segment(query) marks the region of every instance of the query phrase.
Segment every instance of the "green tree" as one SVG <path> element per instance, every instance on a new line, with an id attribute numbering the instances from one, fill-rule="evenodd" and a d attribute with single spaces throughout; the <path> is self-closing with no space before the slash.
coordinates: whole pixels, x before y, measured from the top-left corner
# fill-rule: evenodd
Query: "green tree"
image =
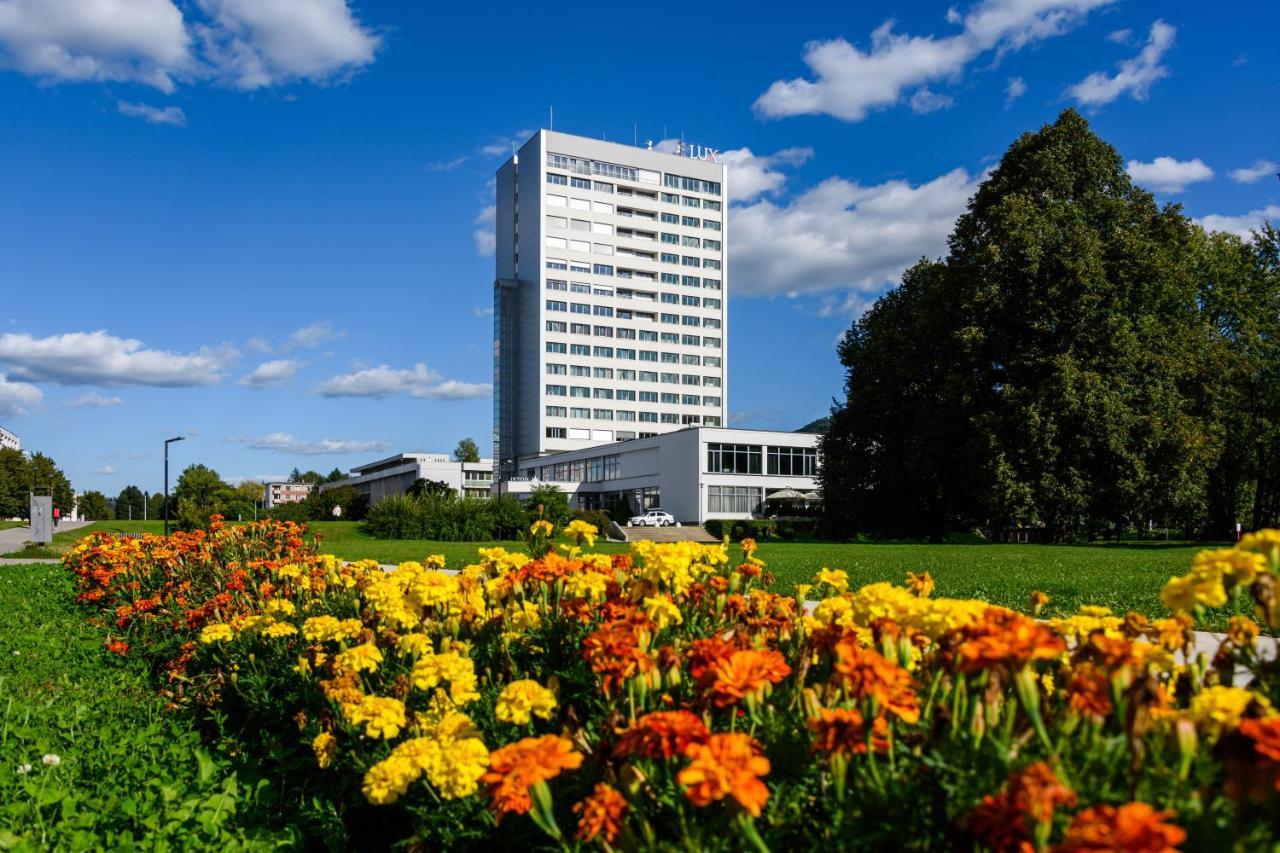
<path id="1" fill-rule="evenodd" d="M 542 517 L 560 529 L 569 520 L 572 513 L 569 503 L 568 495 L 552 484 L 542 484 L 533 487 L 524 502 L 528 523 Z"/>
<path id="2" fill-rule="evenodd" d="M 115 503 L 115 519 L 142 519 L 144 515 L 145 500 L 142 490 L 132 484 L 125 487 L 117 497 Z"/>
<path id="3" fill-rule="evenodd" d="M 80 495 L 78 501 L 78 508 L 81 518 L 88 520 L 108 520 L 114 518 L 114 513 L 105 495 L 98 491 L 87 491 Z"/>
<path id="4" fill-rule="evenodd" d="M 0 447 L 0 517 L 28 517 L 30 505 L 29 497 L 33 488 L 40 495 L 52 494 L 54 506 L 68 513 L 75 503 L 74 495 L 70 482 L 51 457 L 38 453 L 29 455 L 17 450 Z"/>
<path id="5" fill-rule="evenodd" d="M 475 463 L 480 461 L 480 453 L 476 442 L 471 438 L 467 437 L 460 440 L 453 452 L 453 460 L 466 463 Z"/>
<path id="6" fill-rule="evenodd" d="M 439 497 L 447 497 L 454 494 L 454 490 L 447 482 L 419 478 L 406 489 L 406 494 L 416 497 L 427 495 Z"/>
<path id="7" fill-rule="evenodd" d="M 325 477 L 325 482 L 329 483 L 342 481 L 348 479 L 348 474 L 336 467 Z"/>
<path id="8" fill-rule="evenodd" d="M 235 492 L 214 470 L 202 464 L 193 463 L 182 472 L 171 495 L 171 499 L 179 517 L 179 528 L 192 529 L 206 525 L 210 515 L 223 512 L 228 503 L 234 498 Z"/>

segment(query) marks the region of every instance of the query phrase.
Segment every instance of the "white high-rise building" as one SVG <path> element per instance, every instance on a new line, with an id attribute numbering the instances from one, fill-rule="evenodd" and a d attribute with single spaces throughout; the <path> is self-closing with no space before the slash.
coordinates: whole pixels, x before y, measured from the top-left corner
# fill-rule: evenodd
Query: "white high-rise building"
<path id="1" fill-rule="evenodd" d="M 548 454 L 659 434 L 694 425 L 721 427 L 727 420 L 727 171 L 708 148 L 682 144 L 675 154 L 541 130 L 497 171 L 494 369 L 494 455 L 498 477 L 518 476 L 534 468 L 533 460 Z"/>

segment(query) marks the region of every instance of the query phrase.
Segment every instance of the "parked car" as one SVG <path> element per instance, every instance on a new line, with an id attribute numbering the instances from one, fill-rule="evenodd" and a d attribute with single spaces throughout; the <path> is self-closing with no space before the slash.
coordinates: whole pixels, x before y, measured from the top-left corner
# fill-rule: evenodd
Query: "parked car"
<path id="1" fill-rule="evenodd" d="M 632 517 L 628 520 L 628 526 L 650 526 L 657 527 L 672 526 L 676 523 L 674 517 L 669 513 L 657 508 L 648 510 L 648 511 L 640 515 Z"/>

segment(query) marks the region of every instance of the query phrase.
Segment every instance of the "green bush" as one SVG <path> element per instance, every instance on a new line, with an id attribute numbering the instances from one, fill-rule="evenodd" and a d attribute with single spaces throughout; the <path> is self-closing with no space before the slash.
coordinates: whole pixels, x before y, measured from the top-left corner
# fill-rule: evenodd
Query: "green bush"
<path id="1" fill-rule="evenodd" d="M 437 541 L 474 541 L 518 538 L 527 526 L 526 513 L 517 500 L 510 497 L 484 498 L 460 498 L 454 495 L 424 494 L 418 497 L 407 495 L 389 497 L 375 504 L 368 513 L 365 530 L 376 539 L 421 539 Z"/>
<path id="2" fill-rule="evenodd" d="M 717 538 L 722 538 L 727 534 L 732 541 L 739 541 L 744 538 L 753 538 L 759 541 L 779 540 L 790 541 L 799 538 L 812 538 L 817 535 L 820 520 L 816 518 L 797 518 L 793 519 L 717 519 L 708 521 L 703 525 L 709 533 Z"/>

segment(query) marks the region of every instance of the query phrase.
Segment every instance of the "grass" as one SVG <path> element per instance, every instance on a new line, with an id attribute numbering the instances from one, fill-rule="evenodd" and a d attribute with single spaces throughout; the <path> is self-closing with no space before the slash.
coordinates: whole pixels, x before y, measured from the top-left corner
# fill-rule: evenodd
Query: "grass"
<path id="1" fill-rule="evenodd" d="M 253 801 L 253 792 L 241 785 L 227 763 L 204 751 L 199 734 L 181 717 L 165 714 L 143 661 L 115 656 L 103 648 L 103 630 L 90 625 L 75 605 L 70 579 L 61 566 L 45 565 L 0 567 L 0 604 L 6 616 L 0 623 L 0 849 L 270 849 L 287 840 L 275 832 L 248 829 L 238 824 L 238 814 Z"/>
<path id="2" fill-rule="evenodd" d="M 20 520 L 0 520 L 0 530 L 3 530 L 27 526 L 27 522 Z"/>
<path id="3" fill-rule="evenodd" d="M 928 571 L 934 577 L 939 596 L 977 598 L 1025 611 L 1031 592 L 1041 590 L 1052 598 L 1045 615 L 1060 615 L 1076 612 L 1081 605 L 1104 605 L 1120 614 L 1132 610 L 1154 617 L 1165 614 L 1159 600 L 1160 589 L 1171 576 L 1185 573 L 1194 554 L 1206 545 L 1133 542 L 1101 545 L 946 544 L 872 544 L 813 542 L 764 542 L 758 552 L 775 576 L 775 588 L 790 591 L 798 583 L 807 583 L 821 567 L 840 568 L 848 571 L 851 587 L 882 581 L 903 582 L 907 571 Z M 521 543 L 452 543 L 411 540 L 381 540 L 366 535 L 360 522 L 315 522 L 310 529 L 322 538 L 321 550 L 349 560 L 371 558 L 387 564 L 421 559 L 430 554 L 444 554 L 451 569 L 475 560 L 477 547 L 497 544 L 515 550 Z M 64 550 L 90 530 L 101 529 L 117 532 L 160 532 L 161 522 L 103 522 L 54 536 L 53 550 Z M 1198 627 L 1224 631 L 1229 614 L 1250 612 L 1248 607 L 1239 605 L 1206 614 Z M 608 553 L 626 552 L 627 545 L 600 541 L 596 549 Z"/>

